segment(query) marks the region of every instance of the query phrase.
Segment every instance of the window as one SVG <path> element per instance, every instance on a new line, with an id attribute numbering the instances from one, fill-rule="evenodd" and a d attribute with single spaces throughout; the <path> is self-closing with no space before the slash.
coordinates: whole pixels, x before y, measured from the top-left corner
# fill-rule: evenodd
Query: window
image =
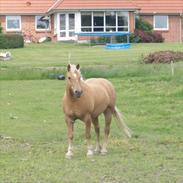
<path id="1" fill-rule="evenodd" d="M 60 37 L 65 37 L 66 35 L 66 15 L 64 14 L 60 14 Z"/>
<path id="2" fill-rule="evenodd" d="M 92 32 L 92 13 L 90 12 L 83 12 L 81 15 L 81 31 L 84 32 Z"/>
<path id="3" fill-rule="evenodd" d="M 39 30 L 37 31 L 42 30 L 49 30 L 50 28 L 50 18 L 46 18 L 48 17 L 44 18 L 44 16 L 36 16 L 35 18 L 36 26 L 36 30 Z"/>
<path id="4" fill-rule="evenodd" d="M 93 15 L 93 20 L 94 28 L 94 32 L 104 32 L 104 12 L 94 12 Z"/>
<path id="5" fill-rule="evenodd" d="M 123 31 L 127 32 L 128 31 L 129 23 L 128 12 L 121 12 L 110 11 L 106 12 L 82 12 L 81 15 L 81 31 L 84 32 L 116 32 Z"/>
<path id="6" fill-rule="evenodd" d="M 106 32 L 111 32 L 116 31 L 116 13 L 114 12 L 107 12 L 105 13 L 106 21 Z"/>
<path id="7" fill-rule="evenodd" d="M 159 15 L 155 15 L 154 18 L 154 30 L 168 30 L 169 29 L 168 20 L 168 16 Z"/>
<path id="8" fill-rule="evenodd" d="M 75 29 L 75 14 L 68 14 L 69 22 L 69 28 L 68 26 L 69 32 L 69 37 L 74 37 Z"/>
<path id="9" fill-rule="evenodd" d="M 118 12 L 118 31 L 128 31 L 128 13 L 126 12 Z"/>
<path id="10" fill-rule="evenodd" d="M 6 16 L 6 30 L 11 31 L 20 31 L 21 29 L 21 16 Z"/>

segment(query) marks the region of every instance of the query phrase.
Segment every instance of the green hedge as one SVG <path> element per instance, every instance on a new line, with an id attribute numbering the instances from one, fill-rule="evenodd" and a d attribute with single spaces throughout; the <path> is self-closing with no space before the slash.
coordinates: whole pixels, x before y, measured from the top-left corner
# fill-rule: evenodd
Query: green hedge
<path id="1" fill-rule="evenodd" d="M 1 22 L 0 23 L 0 33 L 2 33 L 2 29 Z"/>
<path id="2" fill-rule="evenodd" d="M 23 48 L 24 46 L 24 40 L 22 35 L 18 34 L 0 34 L 0 49 L 4 49 L 15 48 Z"/>

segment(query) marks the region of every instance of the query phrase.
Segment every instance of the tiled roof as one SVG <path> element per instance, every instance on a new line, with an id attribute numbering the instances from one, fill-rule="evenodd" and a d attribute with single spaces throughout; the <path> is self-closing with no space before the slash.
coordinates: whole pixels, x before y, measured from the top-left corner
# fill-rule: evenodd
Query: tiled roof
<path id="1" fill-rule="evenodd" d="M 0 0 L 0 14 L 37 14 L 41 13 L 41 14 L 46 12 L 49 7 L 56 1 L 54 0 Z"/>
<path id="2" fill-rule="evenodd" d="M 55 9 L 63 10 L 67 10 L 80 9 L 78 10 L 87 9 L 137 9 L 137 6 L 130 0 L 58 0 L 58 3 L 52 8 Z"/>
<path id="3" fill-rule="evenodd" d="M 76 10 L 87 9 L 141 9 L 140 12 L 141 13 L 183 13 L 183 0 L 0 0 L 0 14 L 41 14 L 51 10 L 73 10 L 78 9 Z"/>
<path id="4" fill-rule="evenodd" d="M 183 13 L 183 0 L 133 0 L 133 2 L 137 4 L 140 8 L 140 13 Z"/>

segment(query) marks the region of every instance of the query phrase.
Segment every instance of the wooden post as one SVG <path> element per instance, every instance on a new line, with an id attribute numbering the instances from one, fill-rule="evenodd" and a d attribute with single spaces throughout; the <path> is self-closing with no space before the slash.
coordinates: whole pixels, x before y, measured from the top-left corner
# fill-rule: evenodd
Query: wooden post
<path id="1" fill-rule="evenodd" d="M 171 68 L 172 78 L 174 75 L 174 64 L 172 60 L 171 62 Z"/>

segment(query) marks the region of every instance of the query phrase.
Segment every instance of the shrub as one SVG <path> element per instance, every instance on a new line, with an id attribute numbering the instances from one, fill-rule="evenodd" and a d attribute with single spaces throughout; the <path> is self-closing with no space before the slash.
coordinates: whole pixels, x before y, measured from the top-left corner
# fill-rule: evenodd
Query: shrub
<path id="1" fill-rule="evenodd" d="M 102 37 L 98 37 L 97 39 L 97 43 L 101 44 L 110 43 L 111 38 L 110 37 L 106 37 L 104 36 Z"/>
<path id="2" fill-rule="evenodd" d="M 131 33 L 131 37 L 130 41 L 132 42 L 139 43 L 143 42 L 141 43 L 159 43 L 164 41 L 164 39 L 160 33 L 156 32 L 148 32 L 141 30 L 135 30 L 135 31 L 132 35 Z"/>
<path id="3" fill-rule="evenodd" d="M 136 22 L 135 25 L 136 29 L 145 31 L 150 32 L 152 32 L 153 28 L 153 26 L 148 22 L 140 18 L 141 19 L 136 18 Z"/>
<path id="4" fill-rule="evenodd" d="M 164 39 L 160 33 L 156 32 L 153 31 L 153 26 L 149 23 L 146 21 L 142 19 L 136 19 L 136 28 L 135 32 L 131 34 L 130 39 L 131 42 L 139 43 L 143 42 L 144 43 L 149 43 L 151 42 L 155 43 L 159 43 L 164 41 Z"/>
<path id="5" fill-rule="evenodd" d="M 131 33 L 129 39 L 131 43 L 140 43 L 141 42 L 141 38 L 136 34 L 135 33 Z M 116 36 L 115 38 L 118 43 L 126 43 L 127 41 L 127 36 Z"/>
<path id="6" fill-rule="evenodd" d="M 20 48 L 24 47 L 24 40 L 22 35 L 18 34 L 0 34 L 0 47 L 1 49 L 16 48 Z"/>
<path id="7" fill-rule="evenodd" d="M 140 43 L 141 41 L 141 39 L 139 35 L 134 33 L 133 33 L 131 34 L 130 35 L 130 42 L 133 43 Z"/>
<path id="8" fill-rule="evenodd" d="M 91 45 L 96 45 L 96 39 L 91 39 L 90 42 Z"/>
<path id="9" fill-rule="evenodd" d="M 127 41 L 127 36 L 116 36 L 115 38 L 118 44 L 119 43 L 126 43 Z"/>
<path id="10" fill-rule="evenodd" d="M 156 43 L 164 42 L 164 39 L 161 34 L 157 32 L 153 32 L 152 34 L 153 38 L 153 42 Z"/>
<path id="11" fill-rule="evenodd" d="M 0 33 L 2 33 L 2 29 L 1 22 L 0 23 Z"/>

